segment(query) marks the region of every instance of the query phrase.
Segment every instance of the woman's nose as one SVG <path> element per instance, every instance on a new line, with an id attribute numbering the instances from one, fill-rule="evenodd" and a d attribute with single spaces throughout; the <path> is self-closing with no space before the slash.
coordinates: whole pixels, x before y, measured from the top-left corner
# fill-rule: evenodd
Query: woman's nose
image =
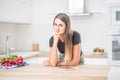
<path id="1" fill-rule="evenodd" d="M 57 24 L 56 29 L 59 29 L 59 25 L 58 26 Z"/>

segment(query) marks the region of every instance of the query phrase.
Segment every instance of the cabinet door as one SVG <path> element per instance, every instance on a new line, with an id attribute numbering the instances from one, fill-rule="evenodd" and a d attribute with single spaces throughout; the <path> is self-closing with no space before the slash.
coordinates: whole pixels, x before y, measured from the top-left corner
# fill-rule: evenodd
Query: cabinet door
<path id="1" fill-rule="evenodd" d="M 32 13 L 32 1 L 30 0 L 0 0 L 0 22 L 6 22 L 21 23 L 31 23 L 31 21 L 32 17 L 31 19 Z"/>

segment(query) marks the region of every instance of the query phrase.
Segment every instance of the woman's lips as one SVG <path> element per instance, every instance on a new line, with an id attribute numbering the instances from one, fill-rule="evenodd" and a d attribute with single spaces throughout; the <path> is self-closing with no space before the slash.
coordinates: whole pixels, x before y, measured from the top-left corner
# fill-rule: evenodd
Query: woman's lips
<path id="1" fill-rule="evenodd" d="M 61 31 L 56 31 L 58 33 Z"/>
<path id="2" fill-rule="evenodd" d="M 54 32 L 57 34 L 58 34 L 61 32 L 59 31 Z"/>

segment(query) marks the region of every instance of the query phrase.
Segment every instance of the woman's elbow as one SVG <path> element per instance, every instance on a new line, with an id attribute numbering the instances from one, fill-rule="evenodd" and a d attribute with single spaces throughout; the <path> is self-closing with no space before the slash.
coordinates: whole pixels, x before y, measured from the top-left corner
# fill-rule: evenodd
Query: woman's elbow
<path id="1" fill-rule="evenodd" d="M 73 66 L 75 66 L 79 65 L 79 62 L 77 61 L 76 60 L 73 64 Z"/>
<path id="2" fill-rule="evenodd" d="M 57 62 L 50 62 L 50 64 L 53 68 L 54 67 L 57 65 Z"/>
<path id="3" fill-rule="evenodd" d="M 74 63 L 74 66 L 76 66 L 80 63 Z"/>
<path id="4" fill-rule="evenodd" d="M 51 64 L 52 67 L 55 67 L 57 65 L 55 64 Z"/>

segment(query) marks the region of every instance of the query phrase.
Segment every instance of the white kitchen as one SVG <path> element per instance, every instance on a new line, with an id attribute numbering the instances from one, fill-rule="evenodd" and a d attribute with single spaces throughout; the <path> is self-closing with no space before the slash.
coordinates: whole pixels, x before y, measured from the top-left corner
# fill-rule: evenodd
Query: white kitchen
<path id="1" fill-rule="evenodd" d="M 8 69 L 2 69 L 0 66 L 0 80 L 35 80 L 69 80 L 74 80 L 72 79 L 79 80 L 118 80 L 120 79 L 119 75 L 120 71 L 120 57 L 119 53 L 120 47 L 119 45 L 120 41 L 120 1 L 118 0 L 0 0 L 0 58 L 1 60 L 2 56 L 7 55 L 11 53 L 19 55 L 23 57 L 25 62 L 29 64 L 28 65 L 16 68 Z M 58 67 L 48 67 L 44 66 L 42 62 L 47 59 L 49 58 L 50 51 L 49 46 L 49 41 L 50 37 L 54 34 L 53 25 L 53 20 L 57 13 L 65 13 L 70 17 L 72 30 L 75 30 L 79 32 L 81 36 L 81 45 L 82 51 L 85 57 L 85 61 L 83 65 L 76 66 Z M 104 52 L 94 52 L 94 48 L 104 49 Z"/>

